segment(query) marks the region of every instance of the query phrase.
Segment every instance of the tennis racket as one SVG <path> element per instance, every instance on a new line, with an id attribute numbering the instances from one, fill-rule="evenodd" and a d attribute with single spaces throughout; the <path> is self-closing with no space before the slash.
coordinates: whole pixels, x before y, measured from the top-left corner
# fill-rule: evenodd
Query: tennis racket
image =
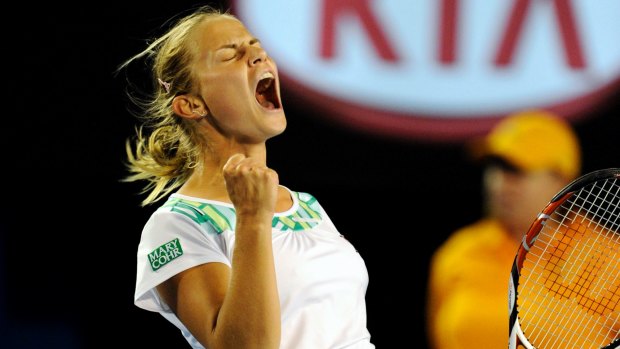
<path id="1" fill-rule="evenodd" d="M 555 195 L 534 221 L 525 235 L 514 259 L 509 284 L 509 349 L 523 348 L 549 349 L 553 348 L 606 349 L 619 348 L 620 344 L 620 168 L 610 168 L 592 172 L 577 178 Z"/>

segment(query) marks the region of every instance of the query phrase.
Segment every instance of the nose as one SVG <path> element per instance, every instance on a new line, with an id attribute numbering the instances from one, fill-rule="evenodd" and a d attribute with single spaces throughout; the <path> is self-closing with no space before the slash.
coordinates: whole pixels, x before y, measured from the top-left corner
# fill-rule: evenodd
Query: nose
<path id="1" fill-rule="evenodd" d="M 250 47 L 249 50 L 249 60 L 248 62 L 250 66 L 253 66 L 266 61 L 267 57 L 267 53 L 266 52 L 263 48 L 259 47 Z"/>

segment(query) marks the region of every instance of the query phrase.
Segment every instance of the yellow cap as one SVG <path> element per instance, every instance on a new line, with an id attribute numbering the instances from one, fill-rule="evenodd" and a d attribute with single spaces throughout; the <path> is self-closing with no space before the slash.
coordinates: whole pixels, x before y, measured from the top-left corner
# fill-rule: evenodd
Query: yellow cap
<path id="1" fill-rule="evenodd" d="M 581 169 L 581 151 L 578 138 L 572 127 L 566 120 L 549 112 L 541 110 L 527 110 L 507 116 L 497 124 L 493 128 L 478 147 L 473 149 L 477 157 L 497 156 L 524 171 L 545 170 L 552 170 L 569 179 L 577 177 Z"/>

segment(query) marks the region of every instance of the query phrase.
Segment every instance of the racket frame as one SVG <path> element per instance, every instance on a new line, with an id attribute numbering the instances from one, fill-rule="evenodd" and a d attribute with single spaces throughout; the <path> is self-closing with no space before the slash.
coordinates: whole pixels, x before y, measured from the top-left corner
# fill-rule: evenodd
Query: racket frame
<path id="1" fill-rule="evenodd" d="M 547 205 L 538 215 L 531 225 L 528 231 L 523 237 L 514 259 L 509 280 L 509 292 L 508 297 L 509 309 L 509 349 L 517 349 L 519 344 L 528 349 L 536 349 L 527 339 L 521 328 L 518 316 L 517 302 L 519 279 L 521 270 L 527 254 L 536 241 L 546 222 L 554 211 L 563 203 L 575 194 L 579 190 L 597 181 L 604 179 L 620 178 L 620 168 L 607 168 L 588 173 L 574 180 L 567 185 L 554 196 Z M 620 337 L 619 339 L 600 349 L 615 349 L 620 348 Z"/>

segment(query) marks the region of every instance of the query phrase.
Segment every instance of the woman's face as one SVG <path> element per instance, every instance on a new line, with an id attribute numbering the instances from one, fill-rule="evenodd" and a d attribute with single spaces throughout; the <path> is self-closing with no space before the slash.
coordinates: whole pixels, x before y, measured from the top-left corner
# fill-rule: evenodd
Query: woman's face
<path id="1" fill-rule="evenodd" d="M 195 36 L 197 49 L 197 60 L 194 70 L 198 77 L 201 95 L 206 103 L 209 116 L 216 127 L 225 137 L 234 139 L 241 143 L 259 143 L 283 132 L 286 127 L 286 120 L 280 97 L 278 74 L 276 64 L 267 54 L 258 40 L 252 36 L 241 22 L 233 18 L 220 17 L 207 20 L 200 24 Z"/>
<path id="2" fill-rule="evenodd" d="M 548 170 L 530 171 L 530 172 L 507 169 L 500 166 L 488 166 L 484 172 L 484 183 L 487 208 L 490 214 L 501 220 L 506 227 L 518 238 L 525 234 L 533 221 L 555 194 L 567 184 L 566 180 L 554 173 Z"/>

